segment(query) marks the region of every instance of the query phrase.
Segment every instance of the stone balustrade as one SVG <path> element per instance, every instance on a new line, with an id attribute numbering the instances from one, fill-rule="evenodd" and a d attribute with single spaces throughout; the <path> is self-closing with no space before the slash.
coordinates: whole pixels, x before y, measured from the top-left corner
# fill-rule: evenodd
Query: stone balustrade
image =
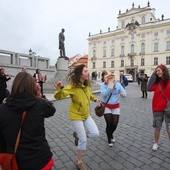
<path id="1" fill-rule="evenodd" d="M 16 74 L 20 72 L 21 71 L 23 67 L 27 69 L 28 73 L 29 73 L 32 75 L 34 74 L 37 68 L 39 68 L 41 71 L 42 75 L 46 75 L 47 77 L 47 82 L 51 82 L 54 78 L 56 73 L 56 69 L 55 66 L 50 66 L 50 59 L 48 58 L 32 55 L 19 53 L 16 53 L 12 51 L 0 50 L 0 69 L 1 67 L 5 68 L 5 72 L 8 74 L 16 76 Z M 8 82 L 8 87 L 10 87 L 12 83 L 14 78 L 13 78 L 9 81 Z"/>

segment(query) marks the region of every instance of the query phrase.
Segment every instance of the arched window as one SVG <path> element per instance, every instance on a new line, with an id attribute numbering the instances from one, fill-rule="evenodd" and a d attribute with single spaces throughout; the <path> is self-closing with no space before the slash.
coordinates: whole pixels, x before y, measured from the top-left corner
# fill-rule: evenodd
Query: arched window
<path id="1" fill-rule="evenodd" d="M 121 46 L 121 54 L 123 57 L 124 53 L 124 46 Z"/>
<path id="2" fill-rule="evenodd" d="M 131 19 L 131 23 L 134 23 L 134 19 L 135 18 Z"/>
<path id="3" fill-rule="evenodd" d="M 142 17 L 141 19 L 141 23 L 144 24 L 145 24 L 145 17 Z"/>
<path id="4" fill-rule="evenodd" d="M 96 50 L 93 50 L 93 58 L 96 58 Z"/>
<path id="5" fill-rule="evenodd" d="M 134 44 L 132 44 L 131 47 L 131 53 L 134 54 Z"/>
<path id="6" fill-rule="evenodd" d="M 144 54 L 145 52 L 145 43 L 141 43 L 141 53 Z"/>

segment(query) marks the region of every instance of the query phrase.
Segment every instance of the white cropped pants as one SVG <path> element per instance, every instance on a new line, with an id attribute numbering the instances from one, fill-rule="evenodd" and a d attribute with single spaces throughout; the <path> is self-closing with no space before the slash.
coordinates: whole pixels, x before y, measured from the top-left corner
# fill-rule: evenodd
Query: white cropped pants
<path id="1" fill-rule="evenodd" d="M 87 142 L 87 136 L 88 134 L 88 137 L 95 138 L 99 136 L 99 131 L 97 127 L 95 122 L 94 121 L 90 115 L 86 120 L 73 120 L 72 123 L 75 129 L 75 131 L 77 134 L 79 139 L 77 149 L 82 150 L 86 150 Z M 85 127 L 87 131 L 87 135 L 86 134 Z"/>

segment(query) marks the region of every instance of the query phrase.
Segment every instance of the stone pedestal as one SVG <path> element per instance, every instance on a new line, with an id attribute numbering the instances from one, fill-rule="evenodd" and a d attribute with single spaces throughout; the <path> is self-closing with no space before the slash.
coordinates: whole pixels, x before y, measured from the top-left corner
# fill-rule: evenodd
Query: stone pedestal
<path id="1" fill-rule="evenodd" d="M 67 83 L 67 76 L 69 72 L 68 69 L 68 60 L 67 56 L 66 58 L 60 58 L 62 57 L 58 58 L 58 59 L 55 65 L 56 66 L 56 70 L 54 78 L 50 81 L 44 84 L 44 91 L 47 93 L 54 93 L 55 90 L 54 86 L 58 81 L 62 81 L 62 82 L 65 86 Z"/>
<path id="2" fill-rule="evenodd" d="M 68 60 L 67 59 L 63 57 L 64 58 L 60 57 L 59 57 L 56 64 L 56 70 L 59 71 L 67 71 L 68 69 Z"/>

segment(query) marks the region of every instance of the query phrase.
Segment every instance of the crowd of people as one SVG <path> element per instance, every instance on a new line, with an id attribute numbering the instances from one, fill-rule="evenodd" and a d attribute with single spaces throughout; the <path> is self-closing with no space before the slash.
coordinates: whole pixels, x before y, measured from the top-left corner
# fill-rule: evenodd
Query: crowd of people
<path id="1" fill-rule="evenodd" d="M 43 84 L 46 80 L 46 76 L 43 77 L 39 69 L 37 69 L 34 75 L 29 74 L 26 69 L 22 69 L 22 71 L 16 75 L 13 82 L 11 92 L 6 96 L 5 95 L 7 88 L 6 82 L 11 79 L 11 75 L 5 74 L 5 70 L 1 67 L 0 72 L 0 92 L 1 96 L 0 111 L 0 153 L 13 153 L 17 134 L 21 126 L 21 139 L 16 154 L 17 162 L 20 170 L 26 170 L 30 169 L 35 170 L 50 170 L 54 165 L 53 155 L 46 139 L 44 122 L 45 118 L 53 116 L 56 110 L 52 103 L 45 98 L 43 92 Z M 99 130 L 95 122 L 90 113 L 90 101 L 105 104 L 104 118 L 106 123 L 106 134 L 109 148 L 113 146 L 116 140 L 114 133 L 119 123 L 120 111 L 120 97 L 126 98 L 125 80 L 123 73 L 121 73 L 120 82 L 116 81 L 114 73 L 107 73 L 106 71 L 102 73 L 102 82 L 100 87 L 101 97 L 100 99 L 96 97 L 92 94 L 88 70 L 85 65 L 81 64 L 69 73 L 68 78 L 68 85 L 64 86 L 62 82 L 58 81 L 55 87 L 54 97 L 58 100 L 60 100 L 70 96 L 71 100 L 68 113 L 68 117 L 74 129 L 73 135 L 75 144 L 77 148 L 76 157 L 76 165 L 79 170 L 87 170 L 83 157 L 87 148 L 87 142 L 88 138 L 97 138 L 99 135 Z M 153 116 L 154 138 L 153 150 L 157 150 L 159 146 L 160 131 L 164 120 L 165 120 L 167 133 L 170 141 L 170 111 L 166 111 L 167 100 L 170 100 L 170 78 L 168 70 L 165 65 L 159 65 L 153 73 L 148 82 L 148 76 L 141 71 L 138 83 L 141 84 L 142 98 L 147 98 L 147 91 L 153 91 L 154 93 L 152 104 Z M 24 112 L 26 113 L 22 128 L 21 125 L 21 119 Z M 5 102 L 3 102 L 5 97 L 8 97 Z"/>

